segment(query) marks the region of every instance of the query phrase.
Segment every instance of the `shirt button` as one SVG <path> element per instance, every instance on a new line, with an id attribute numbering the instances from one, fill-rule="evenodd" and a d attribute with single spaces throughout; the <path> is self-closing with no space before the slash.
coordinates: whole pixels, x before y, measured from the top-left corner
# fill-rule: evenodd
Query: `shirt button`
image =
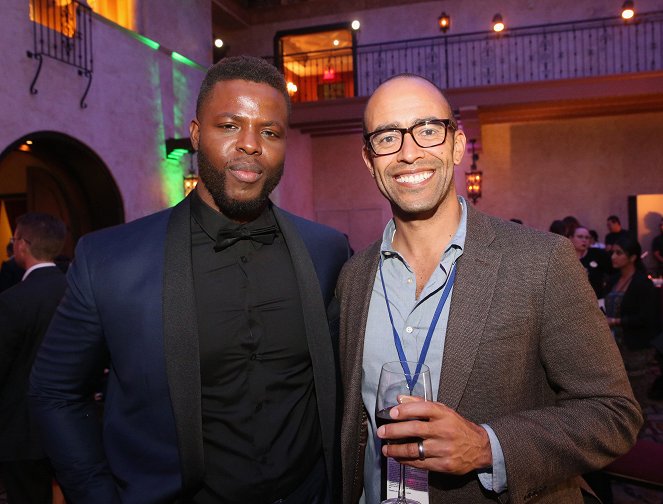
<path id="1" fill-rule="evenodd" d="M 408 284 L 412 284 L 413 283 L 413 279 L 412 278 L 408 278 L 407 281 Z"/>
<path id="2" fill-rule="evenodd" d="M 240 260 L 242 261 L 240 262 L 246 263 L 248 262 L 248 258 L 245 256 L 241 256 Z"/>
<path id="3" fill-rule="evenodd" d="M 413 332 L 413 328 L 411 326 L 407 326 L 406 328 L 406 332 L 409 334 Z"/>

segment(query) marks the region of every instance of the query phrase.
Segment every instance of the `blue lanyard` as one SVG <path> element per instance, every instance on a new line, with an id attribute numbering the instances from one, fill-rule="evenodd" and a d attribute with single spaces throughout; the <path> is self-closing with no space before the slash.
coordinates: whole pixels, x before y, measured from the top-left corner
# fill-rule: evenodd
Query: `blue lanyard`
<path id="1" fill-rule="evenodd" d="M 442 310 L 447 300 L 455 280 L 456 270 L 454 261 L 443 292 L 437 306 L 430 324 L 426 338 L 418 359 L 414 377 L 412 377 L 407 361 L 399 334 L 395 327 L 382 271 L 383 258 L 380 256 L 379 271 L 386 304 L 392 328 L 395 344 L 408 385 L 410 392 L 413 392 L 427 354 L 433 334 Z"/>

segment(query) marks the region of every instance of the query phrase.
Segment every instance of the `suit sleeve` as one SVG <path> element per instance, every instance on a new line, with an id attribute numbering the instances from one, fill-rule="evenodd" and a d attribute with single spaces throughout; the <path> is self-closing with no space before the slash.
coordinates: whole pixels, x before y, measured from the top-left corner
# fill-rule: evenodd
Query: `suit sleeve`
<path id="1" fill-rule="evenodd" d="M 601 468 L 633 446 L 642 420 L 640 409 L 634 398 L 618 351 L 588 284 L 583 278 L 584 272 L 568 243 L 557 241 L 550 254 L 543 287 L 538 339 L 539 357 L 547 382 L 541 393 L 555 396 L 548 406 L 509 414 L 488 422 L 499 438 L 504 454 L 511 502 L 521 502 L 538 494 L 550 486 L 584 473 Z"/>
<path id="2" fill-rule="evenodd" d="M 30 404 L 32 412 L 42 431 L 44 447 L 53 464 L 60 484 L 69 503 L 115 503 L 119 500 L 103 449 L 99 411 L 93 400 L 94 387 L 108 355 L 91 285 L 92 272 L 87 260 L 86 242 L 84 237 L 79 243 L 76 253 L 76 259 L 69 270 L 67 291 L 52 320 L 34 364 L 30 381 Z"/>

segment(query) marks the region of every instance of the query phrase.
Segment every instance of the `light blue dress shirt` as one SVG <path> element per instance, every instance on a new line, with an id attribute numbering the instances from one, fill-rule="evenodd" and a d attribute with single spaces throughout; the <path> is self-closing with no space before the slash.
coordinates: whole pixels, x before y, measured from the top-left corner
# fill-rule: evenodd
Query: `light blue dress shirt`
<path id="1" fill-rule="evenodd" d="M 383 259 L 382 271 L 395 327 L 400 336 L 406 358 L 412 362 L 418 359 L 432 319 L 453 264 L 462 254 L 465 241 L 467 224 L 467 202 L 459 196 L 462 211 L 459 226 L 440 259 L 440 265 L 433 273 L 417 299 L 415 274 L 406 261 L 391 245 L 396 229 L 393 219 L 386 224 L 380 251 Z M 380 452 L 381 440 L 376 436 L 375 411 L 376 395 L 381 368 L 384 363 L 400 360 L 395 345 L 381 281 L 379 269 L 374 282 L 366 326 L 362 371 L 362 398 L 369 416 L 367 445 L 365 454 L 363 503 L 374 504 L 380 502 Z M 431 370 L 433 396 L 437 398 L 445 339 L 453 288 L 442 311 L 432 338 L 425 362 Z M 479 473 L 480 480 L 485 489 L 500 492 L 506 489 L 506 476 L 502 451 L 496 436 L 490 427 L 483 425 L 489 435 L 493 459 L 493 468 Z"/>

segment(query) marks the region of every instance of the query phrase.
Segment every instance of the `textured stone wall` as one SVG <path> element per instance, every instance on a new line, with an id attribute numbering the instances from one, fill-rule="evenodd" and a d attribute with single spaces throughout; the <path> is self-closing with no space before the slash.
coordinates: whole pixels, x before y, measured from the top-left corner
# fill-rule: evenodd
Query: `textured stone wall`
<path id="1" fill-rule="evenodd" d="M 38 131 L 54 131 L 73 137 L 87 146 L 98 155 L 109 169 L 122 195 L 126 220 L 130 220 L 170 205 L 181 198 L 182 175 L 189 163 L 185 157 L 180 164 L 165 161 L 164 138 L 188 136 L 188 125 L 195 112 L 195 100 L 204 72 L 173 60 L 167 51 L 150 49 L 123 29 L 93 18 L 93 39 L 94 63 L 92 84 L 86 100 L 88 107 L 81 110 L 79 103 L 88 81 L 78 75 L 75 68 L 46 57 L 36 86 L 39 94 L 31 95 L 28 90 L 37 68 L 37 61 L 26 57 L 26 51 L 33 49 L 32 22 L 28 19 L 28 0 L 5 0 L 0 21 L 0 67 L 3 75 L 0 79 L 0 153 L 18 139 Z M 188 4 L 185 18 L 195 22 L 197 29 L 192 31 L 190 24 L 178 22 L 183 13 L 174 9 L 161 9 L 148 31 L 150 38 L 205 65 L 210 64 L 211 55 L 204 56 L 202 48 L 209 46 L 209 1 L 203 0 Z M 0 193 L 4 192 L 0 179 Z"/>

